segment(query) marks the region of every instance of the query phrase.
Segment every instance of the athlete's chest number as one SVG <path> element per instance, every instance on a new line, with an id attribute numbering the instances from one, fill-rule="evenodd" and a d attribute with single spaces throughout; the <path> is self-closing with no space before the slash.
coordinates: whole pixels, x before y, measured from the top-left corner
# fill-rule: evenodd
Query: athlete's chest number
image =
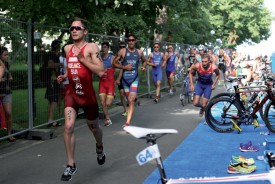
<path id="1" fill-rule="evenodd" d="M 151 146 L 150 146 L 145 149 L 138 154 L 137 154 L 136 158 L 138 163 L 140 164 L 138 165 L 142 165 L 156 158 L 160 157 L 160 155 L 159 150 L 157 145 L 153 145 Z"/>

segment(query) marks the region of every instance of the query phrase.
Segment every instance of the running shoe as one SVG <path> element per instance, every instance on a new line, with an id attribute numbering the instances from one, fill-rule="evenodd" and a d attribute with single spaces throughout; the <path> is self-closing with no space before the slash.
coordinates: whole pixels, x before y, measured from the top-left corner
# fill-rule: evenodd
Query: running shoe
<path id="1" fill-rule="evenodd" d="M 127 126 L 130 126 L 130 124 L 128 123 L 126 123 L 122 125 L 122 129 L 123 128 Z"/>
<path id="2" fill-rule="evenodd" d="M 190 98 L 192 102 L 193 100 L 193 91 L 190 96 L 192 97 Z"/>
<path id="3" fill-rule="evenodd" d="M 105 124 L 104 122 L 104 126 L 109 126 L 113 123 L 112 122 L 110 119 L 106 119 Z"/>
<path id="4" fill-rule="evenodd" d="M 173 95 L 173 90 L 170 89 L 169 92 L 170 95 Z"/>
<path id="5" fill-rule="evenodd" d="M 204 114 L 204 109 L 202 107 L 199 112 L 199 117 L 202 117 Z"/>
<path id="6" fill-rule="evenodd" d="M 103 151 L 103 146 L 98 146 L 96 145 L 97 160 L 97 161 L 99 165 L 103 165 L 105 163 L 106 157 L 105 153 Z"/>
<path id="7" fill-rule="evenodd" d="M 254 172 L 256 169 L 256 165 L 248 166 L 247 164 L 241 163 L 233 164 L 231 163 L 228 167 L 227 172 L 231 174 L 238 174 L 236 173 L 243 174 L 248 174 Z"/>
<path id="8" fill-rule="evenodd" d="M 185 96 L 182 94 L 180 94 L 180 100 L 184 100 Z"/>
<path id="9" fill-rule="evenodd" d="M 154 102 L 157 103 L 158 103 L 158 99 L 154 99 Z"/>
<path id="10" fill-rule="evenodd" d="M 121 114 L 123 116 L 127 116 L 128 112 L 126 111 Z"/>
<path id="11" fill-rule="evenodd" d="M 52 127 L 57 127 L 62 125 L 62 123 L 60 122 L 54 122 L 50 125 L 52 125 Z"/>
<path id="12" fill-rule="evenodd" d="M 232 155 L 232 160 L 236 161 L 238 163 L 243 163 L 249 165 L 253 165 L 255 162 L 253 158 L 246 158 L 242 156 L 237 156 L 239 157 L 233 156 Z"/>
<path id="13" fill-rule="evenodd" d="M 240 150 L 243 152 L 255 152 L 259 151 L 259 147 L 257 146 L 252 146 L 252 142 L 250 141 L 247 143 L 240 143 Z"/>
<path id="14" fill-rule="evenodd" d="M 70 181 L 72 179 L 72 175 L 76 173 L 77 169 L 74 163 L 74 166 L 67 165 L 67 166 L 64 172 L 61 177 L 61 181 Z"/>
<path id="15" fill-rule="evenodd" d="M 259 123 L 257 119 L 254 119 L 253 122 L 254 128 L 255 128 L 259 127 Z"/>

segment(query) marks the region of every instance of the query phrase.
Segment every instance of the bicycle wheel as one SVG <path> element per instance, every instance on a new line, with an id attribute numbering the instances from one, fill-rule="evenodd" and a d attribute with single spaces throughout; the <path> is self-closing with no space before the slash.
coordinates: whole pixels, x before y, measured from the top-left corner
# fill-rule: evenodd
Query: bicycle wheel
<path id="1" fill-rule="evenodd" d="M 272 101 L 268 101 L 270 102 L 266 105 L 264 112 L 264 116 L 265 120 L 264 120 L 267 127 L 270 131 L 275 133 L 275 108 L 274 101 L 272 104 Z"/>
<path id="2" fill-rule="evenodd" d="M 224 93 L 220 93 L 214 96 L 210 99 L 210 101 L 221 97 L 229 97 L 230 98 L 235 95 L 235 93 L 223 92 Z"/>
<path id="3" fill-rule="evenodd" d="M 240 114 L 241 108 L 237 102 L 232 103 L 231 99 L 227 97 L 221 97 L 210 101 L 206 108 L 205 113 L 205 118 L 208 125 L 214 130 L 221 133 L 231 132 L 233 131 L 232 126 L 233 125 L 231 121 L 232 116 L 237 116 Z"/>
<path id="4" fill-rule="evenodd" d="M 207 106 L 213 101 L 216 99 L 223 97 L 224 98 L 229 98 L 231 101 L 231 96 L 232 98 L 235 94 L 236 93 L 232 93 L 224 92 L 226 93 L 221 93 L 216 95 L 209 100 L 211 101 L 209 101 Z M 215 119 L 210 112 L 209 117 L 210 119 L 211 117 L 211 121 L 215 122 L 215 123 L 220 125 L 220 122 Z M 241 106 L 242 105 L 239 105 L 240 109 L 242 109 Z M 231 121 L 227 122 L 230 124 L 231 124 Z M 224 125 L 226 122 L 223 122 Z M 238 103 L 238 101 L 235 102 Z M 243 110 L 245 110 L 244 108 Z"/>
<path id="5" fill-rule="evenodd" d="M 186 102 L 186 93 L 185 95 L 186 89 L 186 85 L 184 81 L 182 85 L 182 90 L 180 94 L 180 98 L 182 106 L 185 106 Z"/>
<path id="6" fill-rule="evenodd" d="M 265 111 L 267 105 L 270 101 L 271 100 L 267 100 L 267 102 L 263 105 L 259 111 L 260 116 L 264 122 L 266 122 Z"/>

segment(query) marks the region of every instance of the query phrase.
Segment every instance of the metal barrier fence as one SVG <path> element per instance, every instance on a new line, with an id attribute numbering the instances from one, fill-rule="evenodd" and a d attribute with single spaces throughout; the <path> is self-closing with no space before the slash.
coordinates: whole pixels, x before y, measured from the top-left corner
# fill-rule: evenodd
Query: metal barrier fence
<path id="1" fill-rule="evenodd" d="M 48 125 L 48 102 L 45 98 L 45 88 L 40 78 L 39 69 L 44 61 L 43 60 L 44 56 L 50 49 L 51 42 L 56 39 L 61 39 L 64 45 L 69 39 L 69 30 L 66 28 L 47 26 L 29 22 L 24 22 L 8 19 L 0 18 L 0 44 L 8 48 L 9 52 L 9 56 L 10 70 L 13 78 L 12 83 L 12 125 L 13 133 L 9 136 L 4 129 L 0 129 L 0 140 L 3 140 L 11 136 L 22 134 L 32 129 L 42 127 Z M 124 37 L 94 34 L 89 34 L 86 38 L 88 42 L 94 42 L 100 45 L 104 41 L 109 41 L 111 46 L 111 52 L 115 54 L 119 49 L 119 42 L 124 41 Z M 152 93 L 155 89 L 151 75 L 150 67 L 147 67 L 147 72 L 143 73 L 140 73 L 141 83 L 139 94 L 139 96 Z M 168 44 L 174 45 L 174 50 L 180 53 L 183 62 L 185 51 L 190 45 L 176 43 L 160 42 L 160 51 L 165 52 Z M 138 40 L 136 47 L 143 50 L 146 58 L 152 50 L 154 40 L 142 41 Z M 61 121 L 64 119 L 63 112 L 64 102 L 61 102 L 59 106 L 55 109 L 54 121 Z M 162 87 L 167 87 L 167 81 L 165 73 L 163 73 Z M 98 82 L 98 78 L 95 76 L 94 86 L 97 90 Z"/>

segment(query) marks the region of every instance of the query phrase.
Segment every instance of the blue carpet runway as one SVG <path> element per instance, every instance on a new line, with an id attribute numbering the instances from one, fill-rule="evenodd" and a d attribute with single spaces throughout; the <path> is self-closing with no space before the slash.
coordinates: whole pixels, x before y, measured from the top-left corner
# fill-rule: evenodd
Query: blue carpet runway
<path id="1" fill-rule="evenodd" d="M 254 158 L 257 169 L 252 174 L 267 172 L 267 164 L 262 160 L 257 159 L 258 156 L 263 156 L 264 152 L 267 148 L 263 144 L 266 138 L 275 137 L 275 133 L 270 133 L 270 135 L 262 135 L 261 132 L 267 132 L 268 130 L 265 126 L 261 126 L 255 129 L 253 125 L 241 125 L 243 132 L 239 134 L 235 131 L 230 133 L 218 133 L 211 129 L 208 125 L 203 123 L 204 119 L 196 128 L 168 157 L 164 162 L 164 167 L 168 178 L 179 179 L 177 178 L 204 177 L 216 177 L 235 176 L 240 174 L 227 174 L 227 168 L 230 163 L 232 156 L 242 156 L 246 158 Z M 239 148 L 241 143 L 246 143 L 251 140 L 253 146 L 259 146 L 260 150 L 257 152 L 241 152 Z M 161 183 L 158 170 L 156 169 L 144 182 L 144 184 L 152 184 Z M 250 182 L 242 182 L 240 183 L 261 184 L 270 182 L 258 181 Z M 260 125 L 264 125 L 263 121 L 259 121 Z"/>

